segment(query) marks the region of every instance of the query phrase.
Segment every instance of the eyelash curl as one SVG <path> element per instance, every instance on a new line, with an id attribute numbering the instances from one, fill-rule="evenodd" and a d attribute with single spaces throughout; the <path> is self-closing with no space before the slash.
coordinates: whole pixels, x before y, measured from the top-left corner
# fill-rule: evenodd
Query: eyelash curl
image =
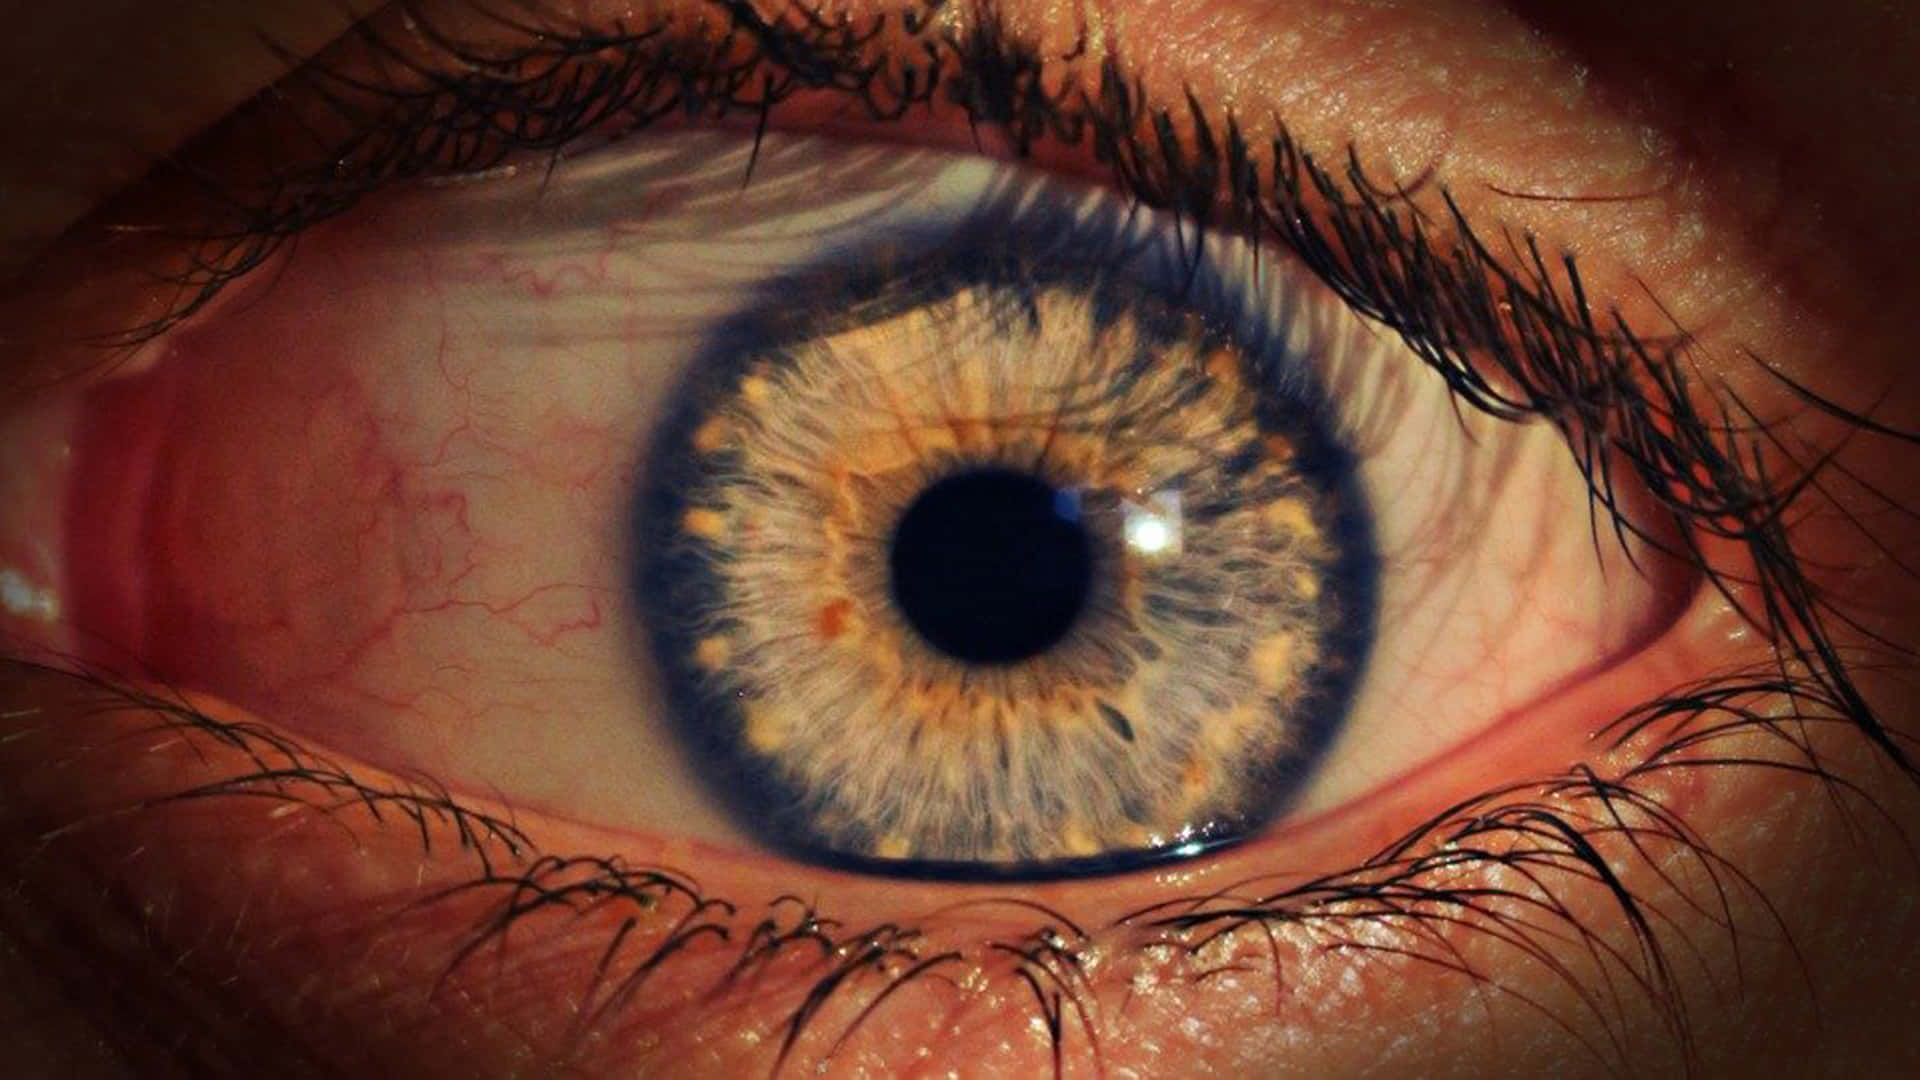
<path id="1" fill-rule="evenodd" d="M 743 0 L 708 0 L 708 26 L 672 22 L 602 31 L 469 6 L 526 44 L 470 47 L 409 10 L 400 34 L 363 22 L 355 33 L 382 72 L 374 81 L 308 64 L 291 76 L 325 111 L 300 122 L 317 139 L 311 165 L 272 169 L 252 187 L 188 173 L 231 227 L 194 231 L 194 256 L 170 281 L 179 298 L 163 316 L 97 343 L 118 350 L 163 335 L 309 228 L 395 181 L 483 171 L 525 154 L 557 154 L 586 136 L 636 131 L 664 121 L 749 117 L 762 132 L 775 109 L 801 91 L 839 93 L 879 122 L 928 105 L 953 107 L 1027 157 L 1041 145 L 1088 148 L 1122 193 L 1191 222 L 1196 252 L 1213 230 L 1239 231 L 1284 246 L 1353 308 L 1395 332 L 1471 407 L 1510 421 L 1545 419 L 1565 437 L 1588 481 L 1592 522 L 1681 558 L 1775 643 L 1775 661 L 1683 688 L 1621 716 L 1597 733 L 1613 750 L 1632 745 L 1639 763 L 1612 777 L 1578 766 L 1560 776 L 1486 792 L 1439 812 L 1356 867 L 1299 884 L 1167 901 L 1089 931 L 1061 912 L 1035 910 L 1036 929 L 983 947 L 1012 965 L 1052 1041 L 1056 1075 L 1074 1038 L 1100 1059 L 1093 1004 L 1083 999 L 1083 954 L 1099 934 L 1202 961 L 1224 940 L 1302 933 L 1320 949 L 1407 957 L 1522 996 L 1462 958 L 1452 933 L 1484 933 L 1559 976 L 1607 1034 L 1594 1056 L 1613 1069 L 1632 1066 L 1633 1016 L 1612 979 L 1640 988 L 1685 1065 L 1696 1061 L 1662 911 L 1625 884 L 1616 866 L 1686 855 L 1719 908 L 1714 921 L 1734 934 L 1731 893 L 1754 887 L 1636 782 L 1666 771 L 1757 763 L 1855 792 L 1825 764 L 1811 733 L 1836 722 L 1870 740 L 1902 773 L 1920 780 L 1913 758 L 1859 692 L 1826 623 L 1840 617 L 1806 577 L 1788 535 L 1789 510 L 1815 482 L 1817 467 L 1779 476 L 1775 456 L 1798 468 L 1793 454 L 1730 389 L 1702 393 L 1690 376 L 1687 334 L 1652 340 L 1593 310 L 1572 256 L 1549 259 L 1531 236 L 1484 241 L 1446 190 L 1374 184 L 1353 151 L 1334 169 L 1280 133 L 1256 147 L 1232 116 L 1212 117 L 1194 97 L 1160 105 L 1110 56 L 1082 83 L 1077 49 L 1052 57 L 1006 30 L 995 5 L 929 1 L 852 23 L 795 4 L 771 19 Z M 250 795 L 400 816 L 427 842 L 442 823 L 480 860 L 476 878 L 418 904 L 485 898 L 489 909 L 448 964 L 448 976 L 536 912 L 610 907 L 678 920 L 672 933 L 642 942 L 621 929 L 601 953 L 587 1025 L 633 1003 L 651 973 L 700 936 L 734 940 L 740 952 L 725 981 L 745 980 L 787 951 L 817 952 L 823 969 L 783 1025 L 775 1072 L 786 1066 L 827 999 L 875 973 L 881 981 L 850 1027 L 828 1040 L 824 1061 L 900 987 L 982 958 L 928 949 L 913 927 L 848 928 L 785 896 L 743 935 L 735 907 L 671 870 L 541 854 L 513 823 L 474 813 L 431 785 L 371 786 L 286 739 L 96 680 L 125 707 L 158 710 L 164 725 L 248 750 L 258 770 L 172 796 L 172 801 Z M 1680 551 L 1628 516 L 1618 495 L 1622 469 L 1679 526 Z M 1628 937 L 1582 923 L 1565 894 L 1596 883 L 1610 897 Z M 1777 740 L 1780 757 L 1714 756 L 1715 745 L 1757 731 Z M 1739 578 L 1711 565 L 1707 537 L 1745 551 L 1751 570 Z M 1866 431 L 1874 426 L 1790 383 L 1789 389 Z M 269 118 L 286 103 L 272 95 L 256 107 Z M 1275 946 L 1274 994 L 1286 994 Z M 1571 947 L 1598 976 L 1561 957 Z"/>

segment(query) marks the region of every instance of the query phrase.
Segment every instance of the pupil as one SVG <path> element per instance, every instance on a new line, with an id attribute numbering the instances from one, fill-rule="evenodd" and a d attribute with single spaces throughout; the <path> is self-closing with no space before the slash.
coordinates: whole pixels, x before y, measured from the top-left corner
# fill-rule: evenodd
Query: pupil
<path id="1" fill-rule="evenodd" d="M 926 488 L 909 507 L 894 531 L 890 556 L 893 599 L 914 629 L 936 648 L 960 660 L 980 664 L 1007 664 L 1040 654 L 1064 637 L 1085 605 L 1090 590 L 1093 558 L 1090 540 L 1072 498 L 1031 476 L 1008 469 L 985 469 L 949 476 Z"/>

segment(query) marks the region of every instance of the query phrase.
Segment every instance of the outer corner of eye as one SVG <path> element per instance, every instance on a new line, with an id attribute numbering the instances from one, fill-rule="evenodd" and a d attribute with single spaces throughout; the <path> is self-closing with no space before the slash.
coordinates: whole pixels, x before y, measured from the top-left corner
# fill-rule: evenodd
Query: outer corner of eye
<path id="1" fill-rule="evenodd" d="M 1316 286 L 1224 240 L 1195 261 L 1177 228 L 1098 192 L 1023 177 L 1023 199 L 1004 199 L 1010 168 L 922 153 L 879 173 L 832 141 L 766 138 L 751 187 L 736 183 L 752 139 L 691 132 L 608 149 L 546 175 L 385 196 L 303 238 L 255 295 L 172 332 L 149 364 L 89 387 L 75 408 L 66 501 L 65 622 L 172 682 L 217 694 L 356 756 L 639 832 L 691 829 L 861 872 L 956 879 L 1067 877 L 1131 869 L 1244 841 L 1296 807 L 1323 807 L 1417 766 L 1527 695 L 1607 661 L 1607 569 L 1594 563 L 1583 494 L 1538 494 L 1581 479 L 1519 429 L 1499 471 L 1483 471 L 1444 390 L 1385 393 L 1410 361 L 1374 338 L 1287 317 Z M 649 186 L 670 178 L 686 196 L 639 213 Z"/>

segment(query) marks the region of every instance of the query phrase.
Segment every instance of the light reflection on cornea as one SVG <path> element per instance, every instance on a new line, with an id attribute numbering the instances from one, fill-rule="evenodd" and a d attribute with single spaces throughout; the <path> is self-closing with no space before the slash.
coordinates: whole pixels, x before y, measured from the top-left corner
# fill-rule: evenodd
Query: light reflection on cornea
<path id="1" fill-rule="evenodd" d="M 1123 508 L 1123 533 L 1128 547 L 1143 557 L 1156 558 L 1179 555 L 1182 551 L 1183 517 L 1181 507 L 1181 494 L 1177 491 L 1157 491 L 1148 496 L 1144 502 L 1127 501 Z"/>

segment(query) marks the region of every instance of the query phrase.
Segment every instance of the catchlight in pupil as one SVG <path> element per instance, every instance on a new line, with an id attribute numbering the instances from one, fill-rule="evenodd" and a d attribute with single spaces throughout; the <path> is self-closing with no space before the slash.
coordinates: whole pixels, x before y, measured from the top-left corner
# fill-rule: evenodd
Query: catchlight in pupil
<path id="1" fill-rule="evenodd" d="M 911 626 L 933 646 L 960 661 L 987 664 L 1021 661 L 1047 650 L 1067 634 L 1086 602 L 1093 570 L 1091 545 L 1072 496 L 1035 478 L 1010 469 L 991 468 L 962 473 L 937 481 L 915 499 L 896 527 L 890 541 L 891 588 L 896 603 Z"/>
<path id="2" fill-rule="evenodd" d="M 1245 312 L 1252 303 L 1171 237 L 1145 231 L 1119 210 L 1073 213 L 1044 203 L 992 212 L 934 240 L 890 237 L 769 285 L 713 334 L 658 434 L 640 507 L 639 620 L 649 629 L 678 730 L 747 830 L 801 858 L 870 871 L 942 877 L 1042 877 L 1123 869 L 1241 839 L 1266 823 L 1299 790 L 1343 719 L 1372 638 L 1375 554 L 1362 488 L 1310 370 Z"/>

